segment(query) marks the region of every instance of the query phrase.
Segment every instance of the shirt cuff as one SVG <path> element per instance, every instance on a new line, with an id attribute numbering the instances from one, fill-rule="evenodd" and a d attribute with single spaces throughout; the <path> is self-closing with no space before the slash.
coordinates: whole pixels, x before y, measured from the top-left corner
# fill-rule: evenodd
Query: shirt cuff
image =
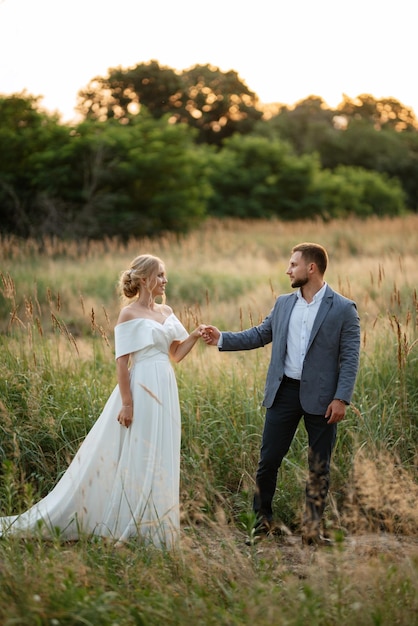
<path id="1" fill-rule="evenodd" d="M 341 402 L 347 406 L 349 405 L 349 402 L 346 401 L 342 399 L 338 398 L 333 398 L 336 400 Z"/>

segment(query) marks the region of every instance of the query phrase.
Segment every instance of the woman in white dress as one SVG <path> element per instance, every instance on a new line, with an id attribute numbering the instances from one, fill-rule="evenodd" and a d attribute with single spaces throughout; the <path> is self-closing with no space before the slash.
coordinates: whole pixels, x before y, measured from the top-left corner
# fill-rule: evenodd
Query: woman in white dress
<path id="1" fill-rule="evenodd" d="M 118 382 L 98 419 L 82 444 L 66 472 L 48 495 L 23 514 L 0 518 L 0 535 L 9 533 L 36 534 L 47 537 L 58 536 L 66 540 L 74 540 L 86 535 L 105 537 L 119 544 L 133 537 L 141 537 L 145 542 L 170 549 L 178 543 L 180 530 L 179 503 L 181 417 L 176 379 L 170 360 L 178 362 L 189 353 L 205 328 L 202 324 L 189 334 L 165 301 L 166 274 L 163 262 L 157 256 L 141 255 L 134 259 L 129 269 L 123 272 L 120 278 L 121 291 L 131 302 L 121 310 L 115 329 L 115 352 Z"/>

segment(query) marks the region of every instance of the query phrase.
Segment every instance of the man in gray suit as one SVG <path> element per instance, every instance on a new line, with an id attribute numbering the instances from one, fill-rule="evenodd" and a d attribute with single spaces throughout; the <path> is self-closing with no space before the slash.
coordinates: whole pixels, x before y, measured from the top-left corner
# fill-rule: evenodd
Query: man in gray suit
<path id="1" fill-rule="evenodd" d="M 300 243 L 293 248 L 286 273 L 295 292 L 278 297 L 269 315 L 258 325 L 240 332 L 221 332 L 214 326 L 207 326 L 203 338 L 208 345 L 217 345 L 221 351 L 251 350 L 272 343 L 271 361 L 268 369 L 263 402 L 266 412 L 253 506 L 257 517 L 256 536 L 261 537 L 273 529 L 272 502 L 276 487 L 278 470 L 291 444 L 299 422 L 303 416 L 308 437 L 309 449 L 308 455 L 309 473 L 306 485 L 306 502 L 302 532 L 303 545 L 325 545 L 328 540 L 319 533 L 328 490 L 331 454 L 335 443 L 338 422 L 345 418 L 346 406 L 350 404 L 359 365 L 360 337 L 360 323 L 355 303 L 332 290 L 323 279 L 329 259 L 326 250 L 317 243 Z"/>

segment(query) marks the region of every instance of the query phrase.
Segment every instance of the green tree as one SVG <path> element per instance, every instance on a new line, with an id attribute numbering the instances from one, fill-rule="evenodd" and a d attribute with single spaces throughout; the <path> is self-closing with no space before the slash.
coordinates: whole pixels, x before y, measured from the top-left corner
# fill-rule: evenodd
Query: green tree
<path id="1" fill-rule="evenodd" d="M 209 201 L 208 213 L 218 216 L 231 216 L 243 218 L 263 218 L 278 217 L 284 219 L 298 219 L 313 216 L 316 210 L 315 199 L 309 192 L 318 166 L 318 160 L 313 156 L 306 155 L 302 157 L 295 156 L 288 144 L 261 137 L 244 137 L 236 135 L 225 142 L 225 146 L 212 158 L 210 178 L 214 192 Z"/>
<path id="2" fill-rule="evenodd" d="M 393 175 L 396 175 L 401 182 L 404 189 L 407 195 L 407 200 L 408 208 L 415 212 L 418 212 L 418 132 L 412 132 L 410 133 L 400 133 L 399 137 L 404 149 L 402 159 L 395 162 L 392 171 Z"/>
<path id="3" fill-rule="evenodd" d="M 386 175 L 356 167 L 339 166 L 333 170 L 321 170 L 319 160 L 315 155 L 296 156 L 288 144 L 278 140 L 272 140 L 262 137 L 244 137 L 237 135 L 225 142 L 225 146 L 212 157 L 210 178 L 214 192 L 209 201 L 208 212 L 218 217 L 263 218 L 277 217 L 287 220 L 321 217 L 327 219 L 356 215 L 364 217 L 402 214 L 405 210 L 405 194 L 398 180 L 390 178 Z"/>
<path id="4" fill-rule="evenodd" d="M 200 222 L 205 217 L 206 199 L 210 192 L 206 176 L 207 148 L 195 146 L 194 131 L 185 125 L 169 125 L 166 118 L 157 121 L 145 113 L 125 125 L 113 120 L 102 123 L 88 120 L 73 128 L 58 125 L 56 117 L 49 117 L 37 110 L 37 100 L 18 98 L 0 100 L 0 138 L 3 150 L 0 159 L 0 215 L 2 232 L 12 232 L 23 237 L 31 236 L 56 235 L 62 237 L 145 236 L 152 236 L 170 231 L 182 233 Z"/>
<path id="5" fill-rule="evenodd" d="M 119 120 L 123 123 L 128 123 L 134 116 L 140 112 L 142 106 L 146 108 L 154 118 L 159 119 L 167 114 L 174 115 L 174 121 L 180 121 L 184 107 L 184 87 L 181 75 L 169 67 L 161 66 L 157 61 L 153 60 L 148 63 L 142 63 L 127 69 L 119 68 L 109 68 L 107 76 L 103 77 L 98 76 L 92 79 L 85 89 L 79 91 L 77 110 L 87 119 L 103 121 L 114 118 Z"/>
<path id="6" fill-rule="evenodd" d="M 260 122 L 256 127 L 256 133 L 275 137 L 287 141 L 291 144 L 296 154 L 302 154 L 320 151 L 320 145 L 336 132 L 334 124 L 335 112 L 327 107 L 323 99 L 317 96 L 311 96 L 299 102 L 293 107 L 282 106 L 277 115 L 266 121 Z"/>
<path id="7" fill-rule="evenodd" d="M 54 194 L 59 191 L 65 204 L 71 207 L 72 226 L 69 234 L 99 238 L 105 236 L 153 236 L 166 232 L 186 232 L 200 222 L 205 216 L 206 200 L 210 190 L 205 177 L 205 156 L 194 144 L 192 130 L 184 126 L 171 126 L 163 119 L 158 121 L 146 114 L 135 119 L 128 127 L 113 121 L 101 123 L 87 121 L 79 125 L 68 150 L 52 163 L 53 154 L 45 158 L 44 171 L 57 167 L 60 160 L 71 172 L 68 184 L 57 178 L 57 188 L 49 191 Z"/>
<path id="8" fill-rule="evenodd" d="M 69 128 L 60 125 L 57 116 L 44 113 L 39 108 L 39 99 L 25 94 L 16 94 L 0 100 L 0 222 L 2 232 L 12 232 L 20 236 L 36 235 L 39 225 L 50 220 L 51 207 L 45 199 L 40 181 L 42 174 L 42 155 L 47 149 L 53 153 L 69 141 Z"/>
<path id="9" fill-rule="evenodd" d="M 355 167 L 339 166 L 332 171 L 328 170 L 322 170 L 317 172 L 315 183 L 315 192 L 320 199 L 321 210 L 320 214 L 324 219 L 335 218 L 343 218 L 353 215 L 361 217 L 369 217 L 375 215 L 380 217 L 400 215 L 405 212 L 405 194 L 398 180 L 389 178 L 385 175 Z"/>
<path id="10" fill-rule="evenodd" d="M 395 99 L 378 99 L 364 94 L 352 100 L 345 96 L 341 104 L 334 110 L 328 108 L 320 97 L 312 96 L 300 102 L 293 108 L 281 107 L 277 115 L 266 122 L 259 123 L 254 131 L 259 135 L 284 139 L 288 141 L 298 155 L 317 153 L 320 157 L 322 167 L 326 169 L 334 169 L 341 165 L 357 167 L 386 174 L 390 178 L 397 177 L 406 193 L 406 206 L 415 212 L 418 208 L 418 168 L 417 149 L 418 125 L 413 111 Z"/>
<path id="11" fill-rule="evenodd" d="M 166 115 L 169 123 L 184 123 L 199 130 L 196 138 L 198 142 L 220 145 L 224 139 L 235 132 L 246 133 L 251 131 L 255 122 L 262 118 L 262 112 L 257 108 L 258 102 L 257 96 L 244 84 L 235 71 L 221 72 L 218 68 L 208 65 L 197 65 L 181 72 L 160 65 L 154 60 L 147 63 L 141 63 L 130 69 L 110 68 L 107 77 L 95 77 L 84 90 L 79 91 L 78 109 L 86 118 L 104 121 L 114 118 L 125 124 L 130 122 L 145 109 L 157 120 Z"/>
<path id="12" fill-rule="evenodd" d="M 418 128 L 418 122 L 412 109 L 406 106 L 394 98 L 387 98 L 377 99 L 368 94 L 362 94 L 353 99 L 345 95 L 342 101 L 338 106 L 339 115 L 346 116 L 348 124 L 353 121 L 360 120 L 366 121 L 378 130 L 391 128 L 396 131 L 416 131 Z"/>
<path id="13" fill-rule="evenodd" d="M 401 183 L 406 193 L 406 202 L 409 209 L 417 210 L 418 196 L 418 161 L 417 157 L 418 133 L 414 131 L 406 132 L 399 132 L 389 128 L 378 130 L 366 120 L 353 120 L 345 130 L 339 131 L 332 136 L 328 136 L 319 147 L 322 167 L 334 169 L 341 165 L 357 167 L 384 174 L 391 178 L 396 177 Z"/>
<path id="14" fill-rule="evenodd" d="M 222 72 L 217 68 L 208 64 L 206 65 L 197 65 L 182 73 L 186 91 L 185 118 L 188 124 L 197 128 L 199 132 L 198 141 L 210 144 L 221 145 L 224 140 L 236 133 L 243 135 L 251 132 L 256 122 L 262 118 L 262 112 L 258 108 L 258 97 L 243 82 L 235 71 Z"/>

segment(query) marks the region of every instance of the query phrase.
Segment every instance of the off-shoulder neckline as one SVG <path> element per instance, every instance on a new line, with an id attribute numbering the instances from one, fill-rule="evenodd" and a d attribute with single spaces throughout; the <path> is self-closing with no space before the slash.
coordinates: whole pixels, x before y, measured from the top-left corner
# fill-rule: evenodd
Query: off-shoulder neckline
<path id="1" fill-rule="evenodd" d="M 164 327 L 167 321 L 175 314 L 172 312 L 165 318 L 164 322 L 160 322 L 151 318 L 143 317 L 136 317 L 116 325 L 115 328 L 123 326 L 132 322 L 145 321 L 149 321 L 154 323 L 162 327 Z"/>

